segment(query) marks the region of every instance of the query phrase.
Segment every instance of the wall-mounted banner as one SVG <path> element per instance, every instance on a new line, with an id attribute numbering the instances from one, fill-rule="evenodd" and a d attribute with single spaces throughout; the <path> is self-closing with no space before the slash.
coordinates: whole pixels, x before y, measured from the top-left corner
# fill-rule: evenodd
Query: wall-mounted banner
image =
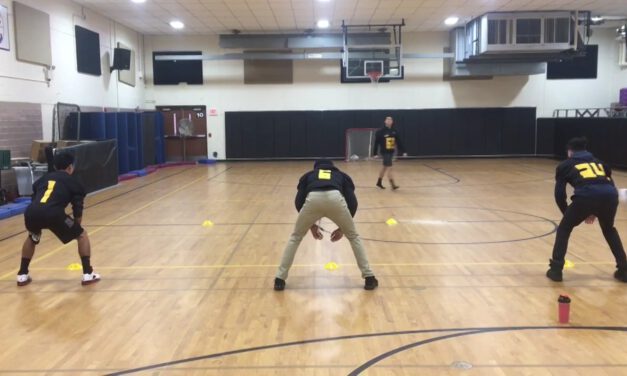
<path id="1" fill-rule="evenodd" d="M 10 49 L 9 25 L 8 20 L 8 10 L 6 6 L 0 5 L 0 49 L 9 51 Z"/>

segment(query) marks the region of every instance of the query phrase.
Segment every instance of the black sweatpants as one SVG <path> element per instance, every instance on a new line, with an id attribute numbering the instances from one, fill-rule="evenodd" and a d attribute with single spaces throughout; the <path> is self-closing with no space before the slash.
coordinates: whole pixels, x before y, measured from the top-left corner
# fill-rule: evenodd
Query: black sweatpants
<path id="1" fill-rule="evenodd" d="M 614 223 L 618 205 L 618 196 L 602 196 L 597 198 L 581 197 L 574 197 L 572 202 L 568 207 L 558 227 L 553 252 L 551 266 L 554 268 L 563 268 L 570 235 L 573 229 L 580 224 L 588 217 L 592 215 L 596 216 L 598 220 L 604 236 L 616 260 L 617 268 L 627 268 L 627 258 L 619 235 L 614 226 Z"/>

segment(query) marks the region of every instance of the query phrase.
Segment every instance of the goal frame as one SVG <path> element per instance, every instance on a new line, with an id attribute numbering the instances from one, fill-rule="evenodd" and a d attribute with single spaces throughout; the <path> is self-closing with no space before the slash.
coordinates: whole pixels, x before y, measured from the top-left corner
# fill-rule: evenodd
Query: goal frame
<path id="1" fill-rule="evenodd" d="M 346 129 L 345 134 L 345 161 L 349 162 L 350 161 L 349 148 L 349 134 L 350 132 L 361 131 L 377 132 L 378 128 L 368 128 L 365 127 L 361 128 L 350 128 Z M 369 159 L 373 156 L 369 155 L 371 154 L 371 150 L 370 149 L 368 159 Z M 373 140 L 373 144 L 375 142 L 374 138 Z"/>

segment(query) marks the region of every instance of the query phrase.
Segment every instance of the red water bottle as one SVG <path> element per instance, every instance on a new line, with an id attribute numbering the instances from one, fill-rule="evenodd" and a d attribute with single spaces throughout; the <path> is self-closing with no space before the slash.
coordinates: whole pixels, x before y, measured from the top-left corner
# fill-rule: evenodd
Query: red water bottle
<path id="1" fill-rule="evenodd" d="M 560 295 L 558 299 L 558 311 L 559 323 L 564 324 L 568 324 L 569 322 L 570 310 L 570 304 L 571 300 L 568 295 Z"/>

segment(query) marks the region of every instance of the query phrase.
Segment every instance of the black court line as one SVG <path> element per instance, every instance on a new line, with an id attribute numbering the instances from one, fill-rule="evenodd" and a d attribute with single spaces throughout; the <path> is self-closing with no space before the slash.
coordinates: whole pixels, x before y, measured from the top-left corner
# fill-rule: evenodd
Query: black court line
<path id="1" fill-rule="evenodd" d="M 482 221 L 478 220 L 472 221 L 466 221 L 458 220 L 449 222 L 454 223 L 515 223 L 544 222 L 552 224 L 553 228 L 549 231 L 544 233 L 523 238 L 492 241 L 462 242 L 424 242 L 402 241 L 377 239 L 365 237 L 361 237 L 362 240 L 392 244 L 442 245 L 469 245 L 492 244 L 498 244 L 520 242 L 538 239 L 549 236 L 556 232 L 558 225 L 556 221 L 541 216 L 515 211 L 500 209 L 477 207 L 432 206 L 424 206 L 419 205 L 415 206 L 368 207 L 360 209 L 362 210 L 376 210 L 395 209 L 418 208 L 451 209 L 462 209 L 484 211 L 498 213 L 508 213 L 535 218 L 535 220 L 517 221 L 504 219 L 502 220 L 492 220 Z M 215 224 L 224 226 L 235 225 L 246 225 L 250 226 L 257 225 L 290 225 L 293 223 L 273 222 L 259 223 L 255 222 L 247 223 L 239 223 Z M 196 224 L 163 224 L 158 226 L 199 226 Z M 376 221 L 365 221 L 356 223 L 369 224 L 379 224 L 382 222 Z M 150 225 L 134 225 L 138 227 L 143 226 L 152 226 Z M 125 225 L 122 227 L 132 227 L 133 225 Z M 109 226 L 100 226 L 104 228 Z"/>
<path id="2" fill-rule="evenodd" d="M 104 224 L 96 224 L 84 225 L 81 227 L 163 227 L 197 227 L 201 225 L 197 223 L 161 223 L 151 224 L 114 224 L 110 225 Z M 457 223 L 545 223 L 546 221 L 541 219 L 529 220 L 504 220 L 442 220 L 441 222 L 454 224 Z M 230 222 L 228 223 L 214 223 L 214 226 L 237 226 L 260 225 L 293 225 L 293 222 Z M 355 221 L 356 224 L 379 224 L 383 225 L 384 223 L 380 221 Z"/>
<path id="3" fill-rule="evenodd" d="M 587 330 L 610 331 L 614 331 L 627 332 L 627 327 L 510 327 L 508 328 L 490 328 L 464 331 L 464 332 L 446 335 L 432 338 L 416 342 L 396 348 L 383 354 L 379 355 L 364 363 L 348 374 L 347 376 L 356 376 L 360 374 L 377 363 L 404 351 L 422 346 L 431 343 L 437 342 L 456 337 L 469 336 L 477 334 L 504 332 L 535 330 L 549 330 L 553 329 L 568 330 Z"/>
<path id="4" fill-rule="evenodd" d="M 456 184 L 461 182 L 461 179 L 445 171 L 444 169 L 440 168 L 436 168 L 426 164 L 422 164 L 426 167 L 430 169 L 446 176 L 452 179 L 454 179 L 453 180 L 452 184 Z"/>
<path id="5" fill-rule="evenodd" d="M 485 333 L 533 330 L 589 330 L 627 332 L 627 327 L 595 326 L 568 327 L 562 326 L 525 326 L 517 327 L 510 327 L 458 328 L 413 330 L 377 333 L 352 335 L 305 340 L 259 346 L 228 351 L 159 363 L 111 373 L 106 376 L 113 376 L 124 375 L 167 367 L 204 360 L 214 359 L 228 356 L 274 349 L 335 341 L 393 336 L 435 333 L 449 333 L 444 335 L 412 343 L 395 349 L 375 357 L 361 365 L 348 375 L 357 375 L 384 359 L 411 348 L 415 348 L 426 344 L 456 337 Z"/>
<path id="6" fill-rule="evenodd" d="M 520 242 L 542 238 L 550 235 L 556 232 L 558 225 L 555 221 L 541 216 L 515 211 L 500 209 L 489 208 L 467 207 L 439 206 L 395 206 L 393 207 L 386 207 L 364 208 L 360 210 L 400 209 L 409 208 L 418 208 L 422 207 L 438 209 L 465 209 L 492 212 L 501 213 L 507 213 L 525 216 L 535 218 L 544 222 L 550 223 L 553 225 L 553 229 L 548 232 L 534 236 L 525 238 L 494 241 L 470 242 L 417 242 L 405 241 L 385 240 L 362 237 L 361 239 L 375 242 L 379 242 L 393 244 L 406 244 L 429 245 L 464 245 L 487 244 L 496 244 Z M 503 220 L 503 222 L 510 222 L 509 220 Z"/>

